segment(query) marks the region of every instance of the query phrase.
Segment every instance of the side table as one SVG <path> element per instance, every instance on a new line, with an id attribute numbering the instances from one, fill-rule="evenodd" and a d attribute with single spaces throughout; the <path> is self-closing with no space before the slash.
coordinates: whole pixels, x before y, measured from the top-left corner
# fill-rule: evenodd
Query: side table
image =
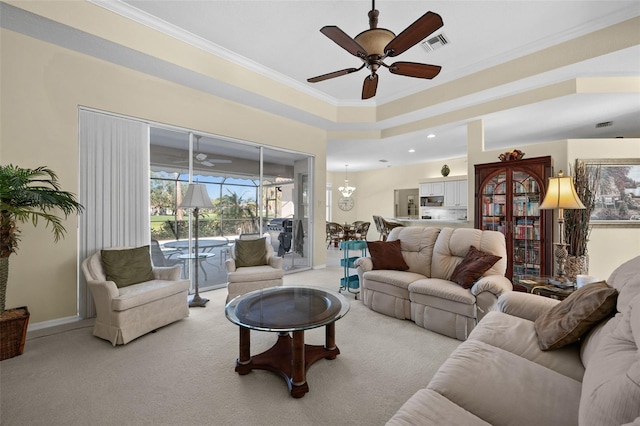
<path id="1" fill-rule="evenodd" d="M 559 300 L 563 300 L 576 290 L 575 284 L 571 283 L 573 285 L 565 286 L 561 286 L 549 283 L 549 279 L 553 281 L 554 277 L 548 276 L 524 275 L 514 275 L 512 284 L 525 288 L 527 292 L 534 294 Z"/>

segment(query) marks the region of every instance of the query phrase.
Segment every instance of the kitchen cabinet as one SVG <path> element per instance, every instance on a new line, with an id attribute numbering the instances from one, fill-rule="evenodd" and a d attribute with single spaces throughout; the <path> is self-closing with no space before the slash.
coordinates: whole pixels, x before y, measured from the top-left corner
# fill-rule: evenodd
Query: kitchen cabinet
<path id="1" fill-rule="evenodd" d="M 551 274 L 553 269 L 552 257 L 552 210 L 540 210 L 539 206 L 544 198 L 549 178 L 552 172 L 552 160 L 550 156 L 475 165 L 475 228 L 485 230 L 494 230 L 505 234 L 508 259 L 506 276 L 510 279 L 515 275 L 532 275 L 541 276 Z"/>
<path id="2" fill-rule="evenodd" d="M 468 185 L 467 180 L 458 180 L 456 181 L 446 181 L 444 188 L 444 207 L 467 207 Z"/>
<path id="3" fill-rule="evenodd" d="M 428 183 L 421 183 L 419 186 L 419 193 L 420 197 L 444 196 L 445 192 L 445 182 L 432 182 Z"/>

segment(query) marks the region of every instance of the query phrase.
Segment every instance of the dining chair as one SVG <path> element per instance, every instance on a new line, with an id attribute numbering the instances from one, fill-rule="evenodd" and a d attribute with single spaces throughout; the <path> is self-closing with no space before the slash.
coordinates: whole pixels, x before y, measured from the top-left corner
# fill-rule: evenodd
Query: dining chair
<path id="1" fill-rule="evenodd" d="M 326 226 L 326 230 L 327 236 L 326 238 L 328 243 L 327 248 L 332 244 L 336 247 L 338 247 L 340 242 L 344 239 L 344 230 L 343 226 L 335 222 L 327 222 Z"/>
<path id="2" fill-rule="evenodd" d="M 366 240 L 367 238 L 367 234 L 370 226 L 370 222 L 360 222 L 360 224 L 356 226 L 355 225 L 354 234 L 354 239 L 359 240 Z"/>
<path id="3" fill-rule="evenodd" d="M 380 218 L 382 224 L 383 234 L 383 241 L 386 241 L 387 237 L 393 228 L 405 226 L 403 224 L 396 222 L 388 221 L 381 217 Z"/>
<path id="4" fill-rule="evenodd" d="M 382 222 L 382 218 L 381 216 L 373 215 L 373 219 L 376 229 L 379 234 L 379 240 L 383 240 L 384 232 L 384 226 Z"/>
<path id="5" fill-rule="evenodd" d="M 151 239 L 150 249 L 151 253 L 151 257 L 153 265 L 159 267 L 167 267 L 182 263 L 179 259 L 172 258 L 172 256 L 181 254 L 181 251 L 176 249 L 167 250 L 163 251 L 157 239 Z"/>

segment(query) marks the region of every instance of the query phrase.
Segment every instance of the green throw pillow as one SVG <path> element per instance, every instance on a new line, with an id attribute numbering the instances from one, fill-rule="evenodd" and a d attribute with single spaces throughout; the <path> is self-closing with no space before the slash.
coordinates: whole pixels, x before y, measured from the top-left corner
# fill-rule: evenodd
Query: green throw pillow
<path id="1" fill-rule="evenodd" d="M 142 282 L 149 281 L 154 279 L 150 254 L 149 245 L 132 249 L 110 250 L 101 250 L 101 256 L 103 268 L 105 272 L 107 280 L 115 282 L 116 286 L 120 288 Z"/>
<path id="2" fill-rule="evenodd" d="M 266 237 L 252 240 L 237 240 L 235 244 L 235 259 L 236 267 L 245 267 L 266 265 L 267 261 L 266 257 L 267 253 L 266 246 Z"/>

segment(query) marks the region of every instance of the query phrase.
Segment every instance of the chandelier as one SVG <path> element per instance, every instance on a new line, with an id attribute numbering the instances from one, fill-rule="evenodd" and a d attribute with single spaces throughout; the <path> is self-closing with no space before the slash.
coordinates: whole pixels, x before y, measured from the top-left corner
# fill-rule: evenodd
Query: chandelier
<path id="1" fill-rule="evenodd" d="M 349 182 L 347 177 L 347 169 L 348 165 L 345 165 L 345 185 L 341 187 L 339 187 L 339 192 L 346 198 L 350 197 L 356 189 L 357 188 L 349 186 Z"/>

